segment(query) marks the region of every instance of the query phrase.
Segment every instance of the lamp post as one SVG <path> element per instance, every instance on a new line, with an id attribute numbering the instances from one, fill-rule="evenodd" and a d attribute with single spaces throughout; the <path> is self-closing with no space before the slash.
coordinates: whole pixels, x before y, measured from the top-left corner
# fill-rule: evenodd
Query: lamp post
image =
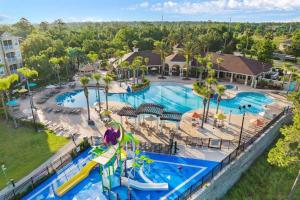
<path id="1" fill-rule="evenodd" d="M 240 106 L 238 107 L 241 112 L 243 112 L 243 116 L 242 121 L 240 133 L 238 145 L 238 149 L 240 147 L 241 139 L 243 131 L 244 122 L 246 111 L 246 109 L 251 107 L 251 104 L 247 104 L 247 105 Z"/>

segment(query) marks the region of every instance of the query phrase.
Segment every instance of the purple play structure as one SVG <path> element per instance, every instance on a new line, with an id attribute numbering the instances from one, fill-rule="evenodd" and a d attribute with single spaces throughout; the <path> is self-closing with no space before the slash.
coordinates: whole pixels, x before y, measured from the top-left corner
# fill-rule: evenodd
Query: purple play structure
<path id="1" fill-rule="evenodd" d="M 116 145 L 118 141 L 117 142 L 117 138 L 121 137 L 120 136 L 120 130 L 116 130 L 111 127 L 107 129 L 104 135 L 104 142 L 105 144 L 109 144 Z"/>

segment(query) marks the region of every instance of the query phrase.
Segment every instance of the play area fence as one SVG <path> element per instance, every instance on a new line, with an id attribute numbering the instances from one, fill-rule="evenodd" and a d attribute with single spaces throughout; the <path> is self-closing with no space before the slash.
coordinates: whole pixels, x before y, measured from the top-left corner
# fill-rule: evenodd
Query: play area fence
<path id="1" fill-rule="evenodd" d="M 244 142 L 231 153 L 226 157 L 217 165 L 212 169 L 209 173 L 202 177 L 201 181 L 193 185 L 178 197 L 176 198 L 177 200 L 188 199 L 195 193 L 206 186 L 216 175 L 222 171 L 222 169 L 229 165 L 232 162 L 242 153 L 243 153 L 245 149 L 251 145 L 267 130 L 274 124 L 284 115 L 291 111 L 292 110 L 286 109 L 284 109 L 281 113 L 274 118 L 260 130 L 249 140 L 245 142 Z"/>
<path id="2" fill-rule="evenodd" d="M 30 192 L 38 186 L 44 181 L 56 172 L 71 162 L 77 155 L 83 151 L 87 150 L 90 146 L 99 145 L 102 141 L 102 137 L 91 137 L 89 138 L 84 138 L 84 140 L 73 149 L 69 152 L 61 156 L 52 162 L 47 165 L 39 171 L 20 184 L 13 187 L 12 183 L 11 186 L 10 184 L 11 189 L 0 197 L 0 199 L 19 199 Z M 229 155 L 224 159 L 218 165 L 213 168 L 211 172 L 207 174 L 197 183 L 193 185 L 184 193 L 176 199 L 186 199 L 190 197 L 194 193 L 205 186 L 208 182 L 214 178 L 221 170 L 233 161 L 249 146 L 258 138 L 279 119 L 289 110 L 284 110 L 277 116 L 273 119 L 261 130 L 256 133 L 256 135 L 246 142 L 244 142 L 238 147 Z M 143 151 L 153 152 L 158 153 L 170 154 L 174 153 L 171 149 L 175 147 L 172 145 L 161 144 L 155 143 L 145 143 L 141 142 L 143 143 L 139 143 L 139 149 Z"/>
<path id="3" fill-rule="evenodd" d="M 38 186 L 44 181 L 56 172 L 61 169 L 65 166 L 69 164 L 77 155 L 83 151 L 87 150 L 91 146 L 98 145 L 102 143 L 102 137 L 90 137 L 86 138 L 73 149 L 69 152 L 61 156 L 52 162 L 47 165 L 39 171 L 20 184 L 13 187 L 12 184 L 10 185 L 11 189 L 0 197 L 1 200 L 4 199 L 20 199 Z M 139 148 L 141 151 L 145 151 L 158 153 L 162 153 L 169 154 L 170 152 L 170 146 L 158 143 L 139 143 Z M 133 147 L 127 146 L 131 149 Z"/>

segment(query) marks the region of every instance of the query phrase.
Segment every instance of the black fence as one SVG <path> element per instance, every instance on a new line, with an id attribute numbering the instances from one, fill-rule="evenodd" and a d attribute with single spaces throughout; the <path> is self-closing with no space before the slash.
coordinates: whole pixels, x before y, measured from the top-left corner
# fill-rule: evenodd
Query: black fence
<path id="1" fill-rule="evenodd" d="M 89 137 L 91 138 L 86 138 L 79 144 L 73 149 L 69 152 L 61 156 L 57 159 L 49 164 L 22 183 L 14 187 L 11 185 L 12 189 L 8 192 L 2 196 L 0 196 L 0 199 L 20 199 L 34 189 L 44 181 L 56 172 L 68 164 L 78 155 L 90 147 L 96 145 L 102 144 L 102 137 Z M 170 145 L 167 145 L 159 143 L 139 143 L 138 147 L 141 151 L 145 151 L 159 153 L 170 154 Z M 130 145 L 127 147 L 132 148 Z"/>
<path id="2" fill-rule="evenodd" d="M 91 137 L 85 139 L 73 149 L 69 152 L 63 155 L 54 161 L 50 163 L 45 167 L 36 173 L 21 184 L 14 187 L 8 192 L 0 197 L 0 199 L 19 199 L 30 192 L 52 175 L 65 166 L 71 162 L 76 156 L 90 147 L 94 145 L 98 145 L 102 143 L 102 137 Z M 207 174 L 197 183 L 193 185 L 184 193 L 176 199 L 187 199 L 194 193 L 205 186 L 209 181 L 213 178 L 225 167 L 229 164 L 249 146 L 258 138 L 279 119 L 284 115 L 287 110 L 283 110 L 278 116 L 273 119 L 261 130 L 253 137 L 248 141 L 243 143 L 238 147 L 229 155 L 224 159 L 218 165 L 213 168 L 211 172 Z M 156 153 L 170 154 L 175 153 L 172 151 L 173 145 L 169 145 L 158 143 L 143 143 L 143 142 L 138 144 L 141 151 L 155 152 Z M 221 148 L 222 142 L 221 143 L 217 148 Z M 209 140 L 208 147 L 211 141 Z"/>
<path id="3" fill-rule="evenodd" d="M 251 145 L 267 130 L 273 125 L 286 113 L 290 111 L 291 110 L 285 109 L 278 115 L 274 118 L 263 128 L 254 135 L 251 139 L 246 142 L 244 142 L 225 158 L 209 172 L 209 173 L 202 177 L 201 181 L 193 185 L 185 191 L 186 192 L 180 195 L 180 196 L 176 198 L 177 200 L 186 199 L 190 198 L 193 194 L 201 189 L 207 185 L 218 173 L 222 171 L 223 168 L 227 166 L 239 156 L 245 149 Z"/>

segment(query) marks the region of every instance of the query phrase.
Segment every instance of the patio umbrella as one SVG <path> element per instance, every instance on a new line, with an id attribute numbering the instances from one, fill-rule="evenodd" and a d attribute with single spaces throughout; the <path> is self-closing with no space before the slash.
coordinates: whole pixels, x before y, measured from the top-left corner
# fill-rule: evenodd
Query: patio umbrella
<path id="1" fill-rule="evenodd" d="M 214 115 L 215 119 L 221 120 L 225 120 L 226 119 L 226 115 L 223 114 L 223 113 L 219 113 Z"/>
<path id="2" fill-rule="evenodd" d="M 33 82 L 32 82 L 28 84 L 29 86 L 29 88 L 33 88 L 37 86 L 37 84 Z"/>
<path id="3" fill-rule="evenodd" d="M 24 88 L 17 91 L 20 93 L 24 93 L 28 92 L 28 90 Z"/>
<path id="4" fill-rule="evenodd" d="M 53 85 L 48 85 L 47 87 L 46 85 L 46 89 L 53 89 L 57 87 Z"/>
<path id="5" fill-rule="evenodd" d="M 262 119 L 250 119 L 250 123 L 254 126 L 260 126 L 264 125 L 264 120 Z"/>
<path id="6" fill-rule="evenodd" d="M 201 116 L 202 115 L 196 112 L 195 111 L 192 115 L 192 118 L 197 119 L 195 118 L 200 118 Z"/>
<path id="7" fill-rule="evenodd" d="M 6 105 L 9 106 L 17 106 L 18 104 L 17 100 L 11 100 L 7 102 Z"/>

